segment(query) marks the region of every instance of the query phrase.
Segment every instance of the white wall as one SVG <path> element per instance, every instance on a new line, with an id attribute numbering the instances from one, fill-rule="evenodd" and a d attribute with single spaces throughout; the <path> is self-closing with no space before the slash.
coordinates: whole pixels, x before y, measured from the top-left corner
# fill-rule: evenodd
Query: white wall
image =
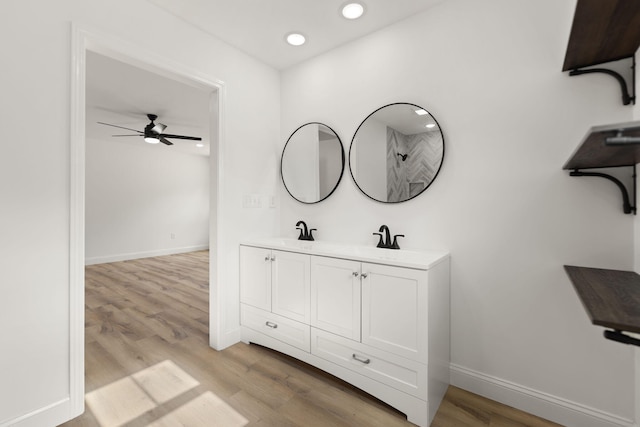
<path id="1" fill-rule="evenodd" d="M 222 277 L 225 288 L 220 296 L 220 305 L 224 307 L 219 346 L 228 345 L 238 339 L 238 242 L 247 236 L 274 235 L 277 231 L 277 209 L 242 209 L 242 196 L 248 193 L 274 194 L 277 185 L 278 157 L 276 146 L 280 135 L 279 100 L 279 73 L 142 0 L 62 0 L 54 2 L 24 0 L 3 6 L 0 47 L 5 59 L 2 68 L 0 110 L 3 126 L 3 149 L 0 162 L 1 225 L 0 266 L 2 273 L 0 304 L 0 333 L 3 349 L 0 353 L 0 425 L 8 425 L 25 418 L 24 425 L 54 425 L 75 414 L 70 399 L 70 336 L 76 325 L 70 325 L 70 256 L 69 234 L 70 226 L 70 142 L 71 22 L 141 48 L 146 54 L 224 82 L 222 112 L 223 178 L 218 203 L 220 210 L 218 236 L 221 263 L 212 267 L 212 272 Z M 262 113 L 247 118 L 248 105 Z M 163 31 L 149 31 L 148 21 Z"/>
<path id="2" fill-rule="evenodd" d="M 384 222 L 393 232 L 407 235 L 401 242 L 403 248 L 440 248 L 452 251 L 452 379 L 459 385 L 569 425 L 627 425 L 634 416 L 633 349 L 604 339 L 601 329 L 591 325 L 563 269 L 564 264 L 623 269 L 633 269 L 633 216 L 622 214 L 619 191 L 604 180 L 573 178 L 562 167 L 590 126 L 631 120 L 631 109 L 621 105 L 618 84 L 608 76 L 570 77 L 561 70 L 576 1 L 475 0 L 450 0 L 426 12 L 285 71 L 282 77 L 282 129 L 292 129 L 308 121 L 328 122 L 344 141 L 350 141 L 359 123 L 372 111 L 391 102 L 409 102 L 426 107 L 438 120 L 445 135 L 445 158 L 440 174 L 425 193 L 407 203 L 387 205 L 376 203 L 360 193 L 350 178 L 343 180 L 334 195 L 319 205 L 305 206 L 281 194 L 281 228 L 284 235 L 295 237 L 294 223 L 301 218 L 317 230 L 318 239 L 360 244 L 375 245 L 373 233 Z"/>
<path id="3" fill-rule="evenodd" d="M 87 264 L 92 264 L 199 250 L 209 248 L 209 157 L 182 153 L 162 144 L 150 145 L 139 139 L 137 145 L 112 140 L 88 139 L 86 143 L 86 218 L 85 259 Z"/>

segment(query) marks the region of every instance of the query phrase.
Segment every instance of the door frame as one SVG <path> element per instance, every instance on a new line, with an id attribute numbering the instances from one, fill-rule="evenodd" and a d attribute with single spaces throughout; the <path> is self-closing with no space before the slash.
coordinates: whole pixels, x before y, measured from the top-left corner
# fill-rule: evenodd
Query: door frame
<path id="1" fill-rule="evenodd" d="M 223 218 L 220 203 L 223 198 L 222 176 L 225 147 L 225 83 L 221 80 L 158 55 L 142 47 L 79 25 L 71 23 L 71 62 L 70 143 L 69 200 L 70 206 L 69 241 L 69 295 L 70 311 L 69 315 L 70 339 L 69 345 L 71 417 L 79 416 L 84 410 L 84 308 L 85 288 L 84 284 L 85 252 L 85 156 L 86 149 L 85 132 L 86 104 L 85 99 L 86 77 L 86 52 L 89 50 L 166 77 L 209 91 L 210 181 L 209 260 L 209 299 L 210 303 L 209 338 L 211 347 L 218 349 L 222 348 L 224 310 L 221 268 L 213 268 L 221 265 Z"/>

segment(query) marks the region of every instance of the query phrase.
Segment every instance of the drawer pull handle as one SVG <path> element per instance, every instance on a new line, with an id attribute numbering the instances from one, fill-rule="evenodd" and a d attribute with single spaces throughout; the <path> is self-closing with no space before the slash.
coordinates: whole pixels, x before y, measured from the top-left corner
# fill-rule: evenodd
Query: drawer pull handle
<path id="1" fill-rule="evenodd" d="M 275 329 L 279 326 L 277 324 L 269 321 L 266 321 L 265 324 L 268 327 L 274 329 Z"/>
<path id="2" fill-rule="evenodd" d="M 363 358 L 355 354 L 352 354 L 352 358 L 364 364 L 368 364 L 371 362 L 370 359 L 366 358 Z"/>

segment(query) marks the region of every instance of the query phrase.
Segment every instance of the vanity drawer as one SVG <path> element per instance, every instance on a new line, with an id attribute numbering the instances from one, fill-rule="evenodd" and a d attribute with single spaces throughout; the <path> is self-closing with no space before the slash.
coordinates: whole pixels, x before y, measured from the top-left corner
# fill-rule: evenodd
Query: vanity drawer
<path id="1" fill-rule="evenodd" d="M 318 329 L 311 327 L 311 353 L 317 356 L 402 391 L 417 397 L 423 400 L 427 400 L 427 366 L 418 362 L 366 346 L 362 344 Z"/>
<path id="2" fill-rule="evenodd" d="M 241 325 L 247 327 L 276 339 L 307 352 L 310 352 L 310 326 L 267 311 L 245 304 L 241 304 Z"/>

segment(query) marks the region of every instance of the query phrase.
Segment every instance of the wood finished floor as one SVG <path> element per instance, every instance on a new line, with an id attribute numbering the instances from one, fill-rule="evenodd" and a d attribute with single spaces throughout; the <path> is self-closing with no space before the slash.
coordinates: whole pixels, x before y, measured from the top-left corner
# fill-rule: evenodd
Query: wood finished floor
<path id="1" fill-rule="evenodd" d="M 321 371 L 286 356 L 262 347 L 240 343 L 218 352 L 208 346 L 208 251 L 190 253 L 90 266 L 86 267 L 86 330 L 85 359 L 86 409 L 83 415 L 62 425 L 69 427 L 155 426 L 222 427 L 261 426 L 315 426 L 374 427 L 412 426 L 402 414 L 355 388 Z M 451 386 L 431 426 L 436 427 L 508 426 L 550 427 L 558 425 Z"/>

